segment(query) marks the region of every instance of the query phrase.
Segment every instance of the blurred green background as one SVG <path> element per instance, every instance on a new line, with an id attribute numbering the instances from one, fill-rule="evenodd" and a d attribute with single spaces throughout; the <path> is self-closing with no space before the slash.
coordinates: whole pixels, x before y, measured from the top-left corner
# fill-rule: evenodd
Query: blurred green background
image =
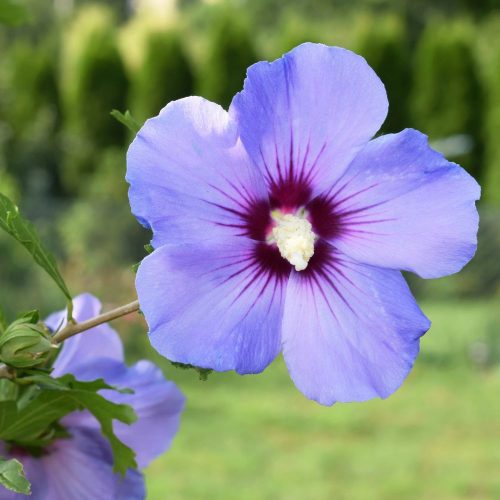
<path id="1" fill-rule="evenodd" d="M 0 27 L 0 190 L 13 198 L 38 227 L 48 245 L 57 254 L 72 292 L 90 291 L 100 297 L 108 309 L 134 297 L 132 264 L 142 258 L 149 235 L 130 216 L 125 179 L 125 152 L 132 136 L 109 115 L 110 109 L 129 110 L 141 121 L 157 113 L 168 101 L 197 93 L 226 106 L 242 86 L 246 68 L 259 59 L 273 59 L 305 40 L 346 47 L 364 55 L 388 87 L 390 110 L 383 133 L 414 126 L 429 135 L 434 147 L 469 170 L 484 187 L 477 257 L 458 275 L 430 282 L 409 276 L 411 286 L 434 325 L 422 342 L 422 353 L 410 378 L 389 400 L 324 408 L 305 399 L 293 386 L 280 359 L 260 376 L 213 374 L 203 383 L 194 372 L 178 370 L 152 352 L 146 337 L 146 326 L 138 316 L 121 319 L 116 326 L 126 341 L 129 360 L 152 356 L 189 396 L 181 430 L 172 448 L 146 471 L 150 499 L 456 499 L 500 499 L 500 0 L 236 0 L 232 1 L 166 0 L 125 1 L 25 0 L 30 14 L 15 26 Z M 10 315 L 39 306 L 45 314 L 65 305 L 57 290 L 33 264 L 26 252 L 0 233 L 0 302 Z"/>

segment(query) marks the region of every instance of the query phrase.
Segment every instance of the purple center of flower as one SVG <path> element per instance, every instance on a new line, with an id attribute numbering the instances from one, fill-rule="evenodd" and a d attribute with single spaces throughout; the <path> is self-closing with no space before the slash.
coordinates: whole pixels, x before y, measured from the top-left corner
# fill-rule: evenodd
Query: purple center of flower
<path id="1" fill-rule="evenodd" d="M 315 236 L 314 253 L 311 257 L 306 268 L 302 269 L 303 273 L 308 275 L 316 271 L 332 257 L 328 255 L 328 246 L 320 240 L 334 237 L 341 229 L 340 215 L 335 214 L 335 204 L 332 198 L 327 195 L 312 197 L 312 191 L 308 182 L 303 179 L 287 179 L 270 183 L 269 200 L 262 200 L 251 202 L 243 215 L 242 234 L 258 242 L 255 247 L 254 258 L 258 263 L 260 268 L 278 277 L 288 277 L 293 266 L 280 252 L 273 232 L 278 226 L 276 215 L 283 216 L 289 215 L 307 220 L 310 225 Z"/>

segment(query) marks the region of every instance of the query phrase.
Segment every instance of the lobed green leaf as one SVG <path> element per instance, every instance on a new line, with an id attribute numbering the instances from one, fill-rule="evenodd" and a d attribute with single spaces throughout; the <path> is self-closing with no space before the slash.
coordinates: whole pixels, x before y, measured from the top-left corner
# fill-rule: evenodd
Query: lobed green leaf
<path id="1" fill-rule="evenodd" d="M 132 424 L 137 418 L 133 409 L 127 405 L 113 403 L 97 393 L 104 389 L 113 390 L 114 388 L 101 379 L 87 382 L 78 381 L 70 374 L 57 378 L 52 378 L 48 375 L 40 373 L 19 379 L 23 384 L 27 383 L 36 384 L 37 390 L 21 405 L 11 401 L 0 401 L 0 439 L 11 441 L 26 447 L 41 446 L 54 436 L 53 432 L 60 419 L 71 412 L 86 410 L 93 414 L 99 423 L 103 434 L 109 441 L 114 456 L 114 471 L 124 475 L 128 468 L 136 468 L 135 453 L 115 436 L 113 429 L 113 420 L 117 420 L 127 424 Z"/>

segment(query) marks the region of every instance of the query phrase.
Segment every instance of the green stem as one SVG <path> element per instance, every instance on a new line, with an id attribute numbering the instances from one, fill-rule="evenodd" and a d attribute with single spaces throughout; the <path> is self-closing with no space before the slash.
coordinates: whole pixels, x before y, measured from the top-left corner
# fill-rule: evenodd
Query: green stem
<path id="1" fill-rule="evenodd" d="M 139 310 L 139 303 L 137 300 L 130 303 L 107 312 L 85 321 L 78 323 L 68 321 L 66 325 L 58 332 L 53 337 L 53 343 L 59 343 L 77 334 L 95 327 L 99 325 L 129 314 Z"/>
<path id="2" fill-rule="evenodd" d="M 73 302 L 70 298 L 67 303 L 67 322 L 75 324 L 76 322 L 73 317 Z"/>

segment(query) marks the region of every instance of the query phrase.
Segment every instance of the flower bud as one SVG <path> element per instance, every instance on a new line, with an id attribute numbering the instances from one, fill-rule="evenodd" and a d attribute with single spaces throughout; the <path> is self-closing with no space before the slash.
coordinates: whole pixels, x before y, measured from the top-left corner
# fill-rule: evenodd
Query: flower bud
<path id="1" fill-rule="evenodd" d="M 52 347 L 50 336 L 41 325 L 29 323 L 22 321 L 16 321 L 10 325 L 0 337 L 0 360 L 6 364 L 18 368 L 23 368 L 32 367 L 43 363 L 46 359 Z"/>

